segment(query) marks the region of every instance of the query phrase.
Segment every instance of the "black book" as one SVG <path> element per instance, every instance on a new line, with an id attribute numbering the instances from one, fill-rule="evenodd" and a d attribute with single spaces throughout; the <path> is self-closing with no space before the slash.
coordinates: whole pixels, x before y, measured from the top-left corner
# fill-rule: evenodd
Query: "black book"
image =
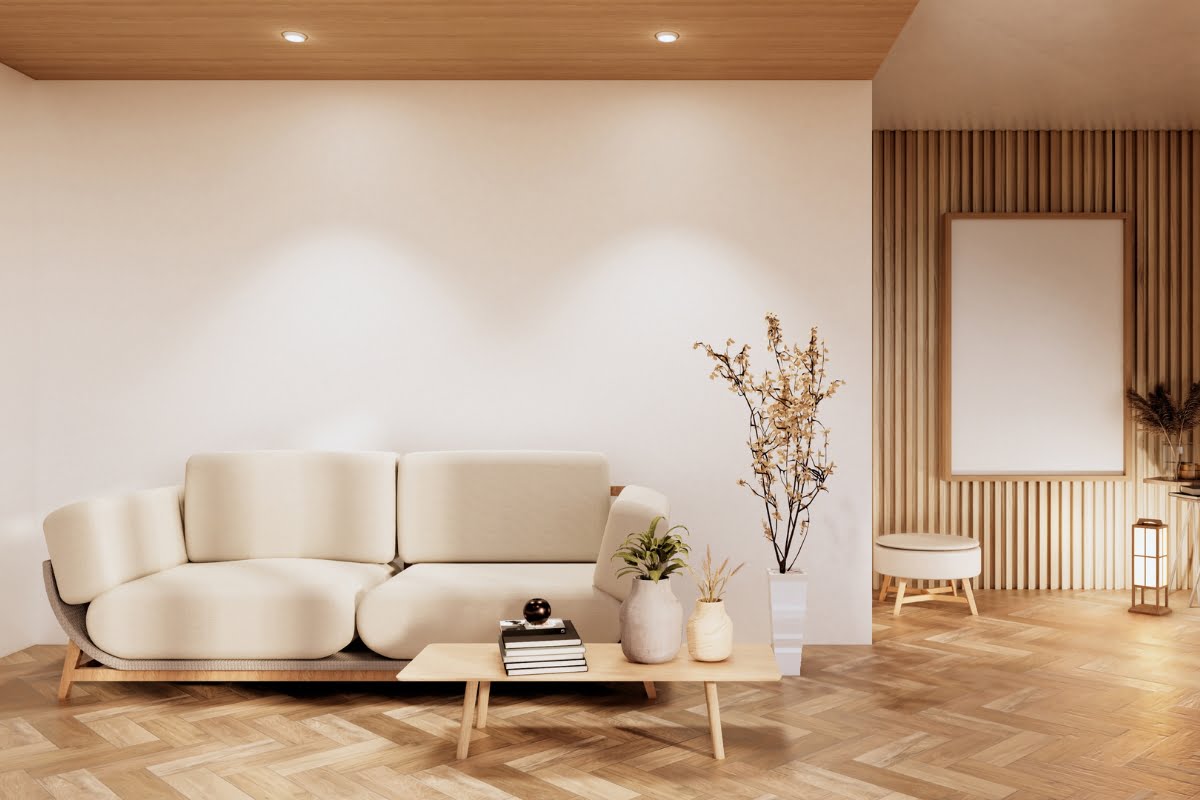
<path id="1" fill-rule="evenodd" d="M 526 648 L 534 648 L 580 646 L 582 642 L 571 620 L 564 620 L 564 631 L 557 633 L 550 633 L 542 631 L 518 630 L 501 630 L 499 638 L 500 647 L 505 651 Z"/>

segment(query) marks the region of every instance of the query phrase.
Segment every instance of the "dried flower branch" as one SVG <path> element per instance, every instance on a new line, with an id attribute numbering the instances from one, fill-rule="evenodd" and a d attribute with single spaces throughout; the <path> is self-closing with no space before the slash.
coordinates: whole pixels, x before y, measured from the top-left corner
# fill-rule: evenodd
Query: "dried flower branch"
<path id="1" fill-rule="evenodd" d="M 785 344 L 778 316 L 766 314 L 768 353 L 775 360 L 774 369 L 755 377 L 750 368 L 749 344 L 731 352 L 735 341 L 728 339 L 722 352 L 700 341 L 693 348 L 703 350 L 715 363 L 710 379 L 727 381 L 730 391 L 742 398 L 749 413 L 748 445 L 752 460 L 753 479 L 738 481 L 765 504 L 764 536 L 772 545 L 780 573 L 791 570 L 806 540 L 810 522 L 810 507 L 836 469 L 828 454 L 829 431 L 818 418 L 820 403 L 834 394 L 844 381 L 827 379 L 828 350 L 814 326 L 806 346 Z"/>
<path id="2" fill-rule="evenodd" d="M 696 581 L 702 602 L 718 602 L 723 599 L 728 581 L 742 569 L 744 562 L 730 570 L 728 557 L 719 565 L 714 567 L 712 559 L 711 547 L 708 546 L 699 572 L 693 569 L 690 564 L 686 567 Z"/>

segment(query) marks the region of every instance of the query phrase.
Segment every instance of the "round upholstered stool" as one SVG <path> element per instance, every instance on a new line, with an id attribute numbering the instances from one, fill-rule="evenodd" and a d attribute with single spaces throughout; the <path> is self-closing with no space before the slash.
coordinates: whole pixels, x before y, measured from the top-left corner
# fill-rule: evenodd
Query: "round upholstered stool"
<path id="1" fill-rule="evenodd" d="M 899 616 L 903 604 L 935 600 L 968 604 L 972 615 L 978 615 L 970 580 L 981 573 L 981 548 L 976 540 L 962 536 L 921 533 L 898 533 L 878 537 L 874 546 L 875 570 L 884 577 L 879 597 L 880 602 L 886 600 L 890 591 L 896 591 L 894 614 Z M 908 580 L 949 580 L 949 586 L 925 588 L 922 594 L 906 594 Z M 961 582 L 965 598 L 958 595 L 956 582 Z"/>

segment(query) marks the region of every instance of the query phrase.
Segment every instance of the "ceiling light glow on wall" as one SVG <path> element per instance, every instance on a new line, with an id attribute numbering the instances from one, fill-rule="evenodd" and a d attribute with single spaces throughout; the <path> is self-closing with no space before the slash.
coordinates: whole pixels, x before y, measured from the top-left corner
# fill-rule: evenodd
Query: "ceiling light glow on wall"
<path id="1" fill-rule="evenodd" d="M 673 43 L 679 40 L 680 36 L 679 33 L 672 31 L 661 31 L 655 34 L 655 39 L 661 43 Z"/>
<path id="2" fill-rule="evenodd" d="M 296 31 L 284 31 L 281 35 L 286 41 L 294 43 L 304 43 L 309 37 L 304 33 Z"/>

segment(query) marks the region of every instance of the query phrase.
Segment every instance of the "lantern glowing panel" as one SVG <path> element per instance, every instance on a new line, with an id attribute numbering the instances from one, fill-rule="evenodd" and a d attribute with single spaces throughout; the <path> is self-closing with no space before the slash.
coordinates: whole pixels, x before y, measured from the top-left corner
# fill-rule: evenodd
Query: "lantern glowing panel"
<path id="1" fill-rule="evenodd" d="M 1161 520 L 1141 518 L 1132 526 L 1132 603 L 1129 612 L 1160 616 L 1170 613 L 1169 602 L 1167 527 Z M 1153 590 L 1153 602 L 1147 603 L 1146 590 Z"/>

